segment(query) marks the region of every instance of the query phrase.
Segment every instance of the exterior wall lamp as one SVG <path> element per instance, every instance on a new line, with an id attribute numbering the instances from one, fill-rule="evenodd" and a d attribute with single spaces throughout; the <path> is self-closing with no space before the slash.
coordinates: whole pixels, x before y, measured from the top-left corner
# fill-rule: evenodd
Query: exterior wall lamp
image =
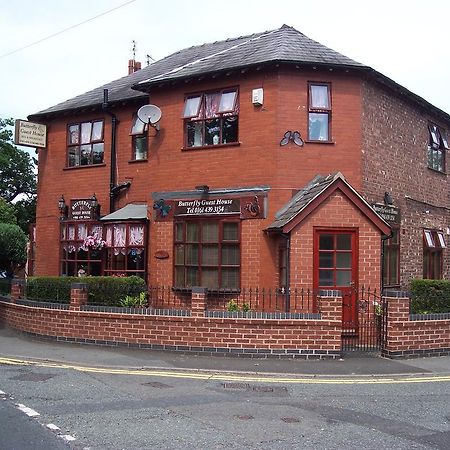
<path id="1" fill-rule="evenodd" d="M 200 186 L 195 186 L 195 189 L 202 192 L 203 194 L 207 194 L 209 192 L 210 188 L 208 185 L 198 185 Z"/>
<path id="2" fill-rule="evenodd" d="M 393 205 L 393 200 L 391 194 L 389 192 L 385 192 L 384 197 L 384 201 L 385 205 Z"/>
<path id="3" fill-rule="evenodd" d="M 91 203 L 94 214 L 94 218 L 98 220 L 98 219 L 100 215 L 100 205 L 96 196 L 95 194 L 95 192 L 91 198 Z"/>
<path id="4" fill-rule="evenodd" d="M 60 198 L 58 201 L 58 208 L 60 212 L 60 219 L 62 220 L 65 218 L 67 218 L 68 207 L 67 206 L 63 195 L 62 194 Z"/>

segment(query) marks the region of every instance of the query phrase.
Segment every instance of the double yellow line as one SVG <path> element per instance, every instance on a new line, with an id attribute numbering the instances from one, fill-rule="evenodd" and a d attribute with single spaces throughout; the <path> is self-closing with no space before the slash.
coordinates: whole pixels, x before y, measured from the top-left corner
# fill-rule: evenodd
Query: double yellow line
<path id="1" fill-rule="evenodd" d="M 416 383 L 445 382 L 450 382 L 450 375 L 407 375 L 385 376 L 356 376 L 352 377 L 336 376 L 307 376 L 303 375 L 299 376 L 283 376 L 272 374 L 264 375 L 260 374 L 215 372 L 211 371 L 181 370 L 149 369 L 128 369 L 93 367 L 52 362 L 27 360 L 14 358 L 0 357 L 0 364 L 11 365 L 24 365 L 40 367 L 75 370 L 80 372 L 104 374 L 127 375 L 146 377 L 160 377 L 190 379 L 194 380 L 259 383 L 300 384 L 389 384 Z"/>

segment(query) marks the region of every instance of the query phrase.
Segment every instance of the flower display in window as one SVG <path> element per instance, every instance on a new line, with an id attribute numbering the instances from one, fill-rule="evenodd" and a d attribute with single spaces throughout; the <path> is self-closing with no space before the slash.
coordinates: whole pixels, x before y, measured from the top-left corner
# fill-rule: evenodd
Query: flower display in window
<path id="1" fill-rule="evenodd" d="M 85 250 L 91 249 L 92 250 L 100 250 L 106 245 L 106 241 L 96 235 L 88 235 L 84 240 L 82 247 Z"/>

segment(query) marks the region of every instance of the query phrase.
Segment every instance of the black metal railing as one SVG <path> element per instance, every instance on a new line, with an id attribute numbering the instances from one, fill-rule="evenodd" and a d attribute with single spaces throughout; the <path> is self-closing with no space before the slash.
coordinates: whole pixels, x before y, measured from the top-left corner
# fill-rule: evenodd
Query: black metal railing
<path id="1" fill-rule="evenodd" d="M 379 291 L 363 287 L 356 291 L 350 292 L 349 296 L 354 296 L 354 300 L 344 296 L 343 301 L 342 351 L 380 351 L 386 336 L 387 326 L 387 302 L 385 298 L 381 296 Z M 349 301 L 351 310 L 345 311 Z"/>

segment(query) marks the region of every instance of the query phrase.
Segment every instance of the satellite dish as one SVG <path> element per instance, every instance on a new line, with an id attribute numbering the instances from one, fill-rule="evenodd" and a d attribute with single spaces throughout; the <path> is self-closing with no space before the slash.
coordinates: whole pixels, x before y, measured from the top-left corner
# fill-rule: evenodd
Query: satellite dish
<path id="1" fill-rule="evenodd" d="M 150 105 L 145 105 L 140 108 L 137 112 L 137 115 L 140 120 L 144 123 L 149 124 L 153 127 L 161 118 L 162 114 L 160 108 L 155 105 L 154 105 L 148 104 Z"/>

